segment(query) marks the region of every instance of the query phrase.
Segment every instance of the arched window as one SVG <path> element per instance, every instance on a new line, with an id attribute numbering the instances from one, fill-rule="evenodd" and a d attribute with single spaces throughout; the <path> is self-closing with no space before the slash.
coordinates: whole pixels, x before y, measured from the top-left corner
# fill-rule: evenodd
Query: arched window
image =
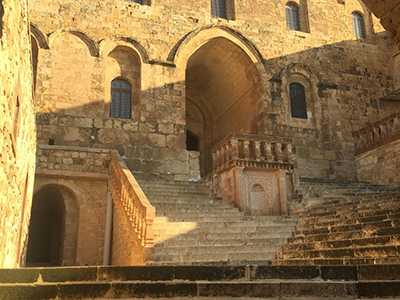
<path id="1" fill-rule="evenodd" d="M 139 4 L 143 4 L 143 1 L 141 0 L 134 0 L 132 1 Z"/>
<path id="2" fill-rule="evenodd" d="M 131 97 L 132 89 L 131 84 L 127 81 L 121 78 L 117 78 L 112 81 L 111 86 L 111 98 L 110 117 L 118 118 L 131 119 Z"/>
<path id="3" fill-rule="evenodd" d="M 300 25 L 300 12 L 299 7 L 296 3 L 290 2 L 289 1 L 286 5 L 286 15 L 287 29 L 299 31 L 301 30 Z"/>
<path id="4" fill-rule="evenodd" d="M 354 36 L 361 38 L 365 38 L 366 36 L 365 29 L 364 20 L 363 16 L 359 13 L 357 12 L 353 12 L 352 15 L 353 30 Z"/>
<path id="5" fill-rule="evenodd" d="M 303 85 L 299 83 L 296 82 L 289 84 L 290 94 L 291 116 L 294 118 L 298 118 L 307 119 L 307 109 L 306 102 L 305 89 Z"/>
<path id="6" fill-rule="evenodd" d="M 226 0 L 211 0 L 211 15 L 214 17 L 224 18 L 227 19 L 227 13 Z"/>

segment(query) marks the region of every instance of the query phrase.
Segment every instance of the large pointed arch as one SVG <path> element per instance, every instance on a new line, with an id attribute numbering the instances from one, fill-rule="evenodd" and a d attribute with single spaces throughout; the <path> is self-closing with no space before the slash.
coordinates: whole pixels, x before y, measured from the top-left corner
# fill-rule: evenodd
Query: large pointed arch
<path id="1" fill-rule="evenodd" d="M 185 35 L 169 54 L 169 60 L 175 63 L 178 68 L 185 68 L 190 57 L 202 46 L 212 39 L 217 38 L 225 38 L 237 45 L 240 48 L 248 55 L 252 62 L 258 66 L 260 73 L 264 73 L 265 72 L 270 76 L 270 71 L 264 67 L 263 61 L 264 60 L 260 52 L 256 46 L 239 32 L 226 26 L 206 26 L 197 29 Z M 261 67 L 266 71 L 262 72 Z"/>

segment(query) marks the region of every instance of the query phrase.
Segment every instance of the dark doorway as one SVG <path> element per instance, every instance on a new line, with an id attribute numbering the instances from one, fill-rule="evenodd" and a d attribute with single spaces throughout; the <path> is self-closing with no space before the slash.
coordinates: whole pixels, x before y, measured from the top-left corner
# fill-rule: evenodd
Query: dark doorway
<path id="1" fill-rule="evenodd" d="M 187 132 L 187 136 L 186 143 L 188 152 L 189 151 L 199 151 L 199 143 L 198 139 L 192 132 L 188 131 Z"/>
<path id="2" fill-rule="evenodd" d="M 57 266 L 61 265 L 62 257 L 62 242 L 64 237 L 65 217 L 65 211 L 64 202 L 61 194 L 56 188 L 46 188 L 35 195 L 33 199 L 31 217 L 29 229 L 29 236 L 27 254 L 27 266 Z"/>

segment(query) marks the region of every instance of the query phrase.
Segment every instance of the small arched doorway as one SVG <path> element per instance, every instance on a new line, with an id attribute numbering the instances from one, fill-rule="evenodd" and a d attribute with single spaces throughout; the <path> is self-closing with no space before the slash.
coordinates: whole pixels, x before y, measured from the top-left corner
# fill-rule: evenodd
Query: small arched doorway
<path id="1" fill-rule="evenodd" d="M 26 264 L 28 266 L 59 266 L 62 262 L 62 255 L 65 225 L 65 206 L 61 192 L 55 188 L 49 187 L 40 191 L 34 195 L 32 204 L 31 217 L 29 228 L 29 233 Z"/>

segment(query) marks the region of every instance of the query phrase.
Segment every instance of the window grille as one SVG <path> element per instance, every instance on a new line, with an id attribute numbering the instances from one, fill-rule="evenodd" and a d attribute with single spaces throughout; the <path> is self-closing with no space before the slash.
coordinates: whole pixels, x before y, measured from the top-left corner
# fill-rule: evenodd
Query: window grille
<path id="1" fill-rule="evenodd" d="M 353 30 L 354 36 L 361 38 L 365 38 L 366 37 L 364 20 L 363 16 L 359 13 L 357 12 L 353 12 L 352 15 Z"/>
<path id="2" fill-rule="evenodd" d="M 118 118 L 131 119 L 131 93 L 132 91 L 131 84 L 125 80 L 120 78 L 117 78 L 112 81 L 111 86 L 111 98 L 110 117 Z"/>
<path id="3" fill-rule="evenodd" d="M 300 17 L 299 8 L 297 4 L 293 3 L 287 3 L 286 6 L 286 15 L 287 29 L 299 31 L 301 30 L 300 27 Z"/>
<path id="4" fill-rule="evenodd" d="M 307 109 L 306 104 L 305 89 L 303 85 L 299 83 L 291 83 L 289 87 L 290 89 L 290 98 L 291 112 L 291 116 L 294 118 L 298 118 L 307 119 Z"/>
<path id="5" fill-rule="evenodd" d="M 211 0 L 211 15 L 214 17 L 224 18 L 227 19 L 226 2 L 226 0 Z"/>

